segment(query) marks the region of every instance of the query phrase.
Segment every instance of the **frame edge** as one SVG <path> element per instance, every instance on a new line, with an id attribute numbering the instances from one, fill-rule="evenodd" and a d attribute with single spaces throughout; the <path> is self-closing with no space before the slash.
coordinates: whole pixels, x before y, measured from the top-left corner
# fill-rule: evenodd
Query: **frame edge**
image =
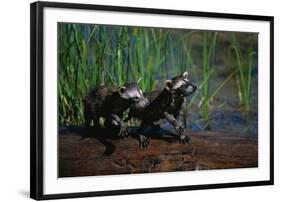
<path id="1" fill-rule="evenodd" d="M 40 2 L 35 2 L 30 4 L 30 196 L 32 199 L 39 200 L 43 199 L 43 138 L 42 134 L 43 130 L 43 90 L 42 86 L 43 82 L 43 71 L 42 67 L 43 61 L 43 11 L 42 6 Z"/>
<path id="2" fill-rule="evenodd" d="M 270 181 L 271 185 L 274 185 L 274 18 L 273 15 L 269 21 L 270 25 L 270 90 L 270 114 Z"/>
<path id="3" fill-rule="evenodd" d="M 202 11 L 180 10 L 154 8 L 136 7 L 119 6 L 107 5 L 96 4 L 76 3 L 53 2 L 47 1 L 37 1 L 37 3 L 39 3 L 44 7 L 62 8 L 75 9 L 90 10 L 115 11 L 119 12 L 142 13 L 156 14 L 175 15 L 186 15 L 198 17 L 207 17 L 222 18 L 237 19 L 252 20 L 269 21 L 274 17 L 272 16 L 258 15 L 248 14 L 230 13 L 210 12 Z"/>

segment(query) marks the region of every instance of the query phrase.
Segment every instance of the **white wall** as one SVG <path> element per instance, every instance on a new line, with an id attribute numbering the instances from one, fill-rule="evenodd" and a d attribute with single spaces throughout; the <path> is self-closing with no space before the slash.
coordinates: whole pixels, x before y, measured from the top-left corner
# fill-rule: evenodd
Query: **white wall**
<path id="1" fill-rule="evenodd" d="M 0 34 L 0 141 L 0 201 L 23 201 L 28 200 L 29 188 L 29 6 L 30 0 L 18 0 L 10 1 L 6 0 L 1 2 L 0 11 L 0 22 L 1 27 Z M 246 201 L 277 201 L 277 196 L 281 196 L 280 177 L 280 155 L 281 151 L 280 147 L 281 117 L 281 109 L 279 104 L 281 100 L 281 93 L 277 86 L 281 86 L 281 80 L 277 78 L 281 71 L 279 67 L 281 64 L 281 59 L 279 55 L 281 52 L 281 19 L 280 6 L 278 6 L 278 1 L 263 1 L 257 0 L 253 1 L 237 0 L 226 1 L 222 0 L 203 1 L 203 0 L 186 1 L 174 0 L 167 1 L 155 0 L 135 0 L 131 1 L 127 0 L 82 0 L 83 3 L 116 5 L 142 7 L 150 7 L 202 11 L 265 15 L 275 15 L 275 126 L 275 165 L 275 186 L 271 186 L 209 190 L 166 193 L 124 196 L 77 199 L 69 200 L 86 201 L 94 200 L 99 201 L 155 201 L 171 201 L 175 200 L 198 201 L 225 201 L 229 202 Z"/>

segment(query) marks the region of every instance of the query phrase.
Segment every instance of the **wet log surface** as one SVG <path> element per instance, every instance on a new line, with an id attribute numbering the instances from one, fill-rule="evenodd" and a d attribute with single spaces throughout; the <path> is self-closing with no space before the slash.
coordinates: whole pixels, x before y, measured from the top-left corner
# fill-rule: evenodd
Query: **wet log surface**
<path id="1" fill-rule="evenodd" d="M 111 135 L 106 135 L 108 131 L 96 131 L 86 132 L 78 128 L 66 128 L 60 129 L 59 138 L 59 177 L 84 176 L 104 175 L 153 172 L 184 171 L 211 169 L 258 167 L 258 140 L 256 135 L 235 134 L 219 132 L 184 132 L 191 138 L 191 142 L 187 144 L 180 144 L 176 138 L 169 133 L 161 131 L 146 134 L 150 137 L 150 145 L 146 150 L 139 149 L 139 144 L 136 138 L 137 134 L 132 132 L 132 137 L 121 139 Z"/>

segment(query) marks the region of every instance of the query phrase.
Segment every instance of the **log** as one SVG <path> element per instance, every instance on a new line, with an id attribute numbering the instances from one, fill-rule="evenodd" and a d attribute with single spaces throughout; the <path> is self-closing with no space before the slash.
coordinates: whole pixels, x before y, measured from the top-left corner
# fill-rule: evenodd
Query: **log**
<path id="1" fill-rule="evenodd" d="M 258 166 L 258 140 L 257 135 L 250 135 L 233 133 L 217 132 L 194 132 L 190 131 L 184 133 L 191 138 L 191 142 L 187 144 L 180 144 L 177 139 L 169 133 L 154 132 L 154 135 L 148 135 L 150 138 L 150 146 L 146 149 L 140 149 L 136 133 L 131 137 L 124 139 L 114 136 L 107 136 L 105 131 L 93 131 L 85 135 L 84 129 L 62 128 L 59 133 L 59 177 L 89 176 L 121 174 L 162 172 L 202 170 L 211 169 L 246 168 Z"/>

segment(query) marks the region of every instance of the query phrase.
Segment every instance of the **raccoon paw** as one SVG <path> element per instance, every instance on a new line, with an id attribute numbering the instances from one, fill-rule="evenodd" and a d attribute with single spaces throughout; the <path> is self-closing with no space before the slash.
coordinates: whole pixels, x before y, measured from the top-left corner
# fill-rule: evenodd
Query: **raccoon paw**
<path id="1" fill-rule="evenodd" d="M 121 127 L 118 135 L 120 137 L 127 137 L 129 134 L 128 128 L 124 126 L 125 127 Z"/>
<path id="2" fill-rule="evenodd" d="M 179 142 L 182 144 L 186 144 L 190 142 L 191 140 L 188 136 L 182 135 L 180 135 L 179 138 Z"/>
<path id="3" fill-rule="evenodd" d="M 182 126 L 178 125 L 176 126 L 175 127 L 176 132 L 179 136 L 180 135 L 184 132 L 184 128 Z"/>
<path id="4" fill-rule="evenodd" d="M 144 149 L 147 148 L 150 143 L 149 139 L 145 136 L 144 135 L 140 135 L 139 138 L 139 145 L 140 149 Z"/>

